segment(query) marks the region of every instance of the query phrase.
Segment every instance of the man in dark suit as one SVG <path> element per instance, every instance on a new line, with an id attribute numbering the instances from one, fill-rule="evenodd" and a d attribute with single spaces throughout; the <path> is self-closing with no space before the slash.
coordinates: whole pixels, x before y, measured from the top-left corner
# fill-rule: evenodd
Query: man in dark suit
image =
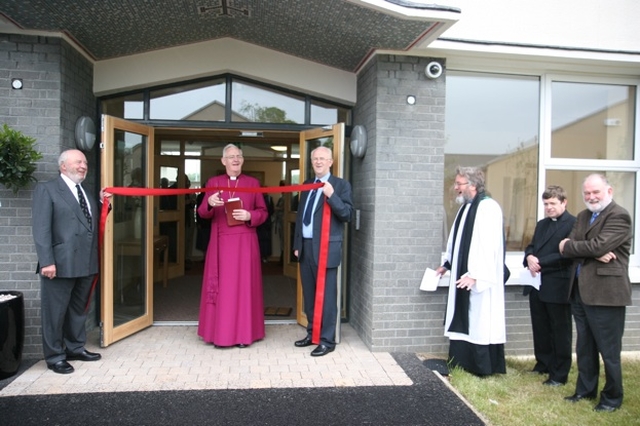
<path id="1" fill-rule="evenodd" d="M 573 259 L 573 271 L 570 282 L 571 305 L 577 332 L 576 350 L 578 371 L 575 394 L 564 399 L 575 402 L 585 398 L 593 400 L 597 396 L 599 372 L 599 353 L 604 363 L 606 381 L 598 404 L 594 407 L 594 411 L 611 412 L 620 407 L 623 397 L 621 358 L 622 339 L 625 321 L 626 306 L 631 305 L 631 287 L 628 269 L 632 234 L 631 219 L 629 212 L 612 200 L 613 190 L 604 175 L 592 174 L 583 181 L 583 195 L 587 209 L 579 213 L 570 237 L 560 242 L 559 249 L 563 256 Z"/>
<path id="2" fill-rule="evenodd" d="M 539 290 L 529 286 L 525 287 L 524 294 L 529 296 L 533 335 L 534 351 L 536 363 L 532 371 L 544 374 L 548 373 L 549 377 L 543 384 L 550 386 L 559 386 L 566 383 L 571 365 L 572 349 L 572 334 L 571 311 L 569 300 L 569 286 L 571 259 L 564 258 L 559 252 L 559 243 L 570 234 L 576 219 L 573 215 L 566 211 L 567 200 L 565 190 L 559 186 L 549 186 L 542 196 L 546 217 L 537 223 L 531 243 L 526 247 L 523 265 L 529 269 L 532 275 L 541 274 L 541 284 Z"/>
<path id="3" fill-rule="evenodd" d="M 313 345 L 312 338 L 318 267 L 323 210 L 326 203 L 330 207 L 331 213 L 330 231 L 320 338 L 320 344 L 311 352 L 311 356 L 322 356 L 334 350 L 335 344 L 336 323 L 338 319 L 337 296 L 337 271 L 342 258 L 342 247 L 345 222 L 350 222 L 352 209 L 351 186 L 347 181 L 331 175 L 330 168 L 333 162 L 331 149 L 325 147 L 318 147 L 311 152 L 311 160 L 317 182 L 323 182 L 324 186 L 316 190 L 303 192 L 300 199 L 300 207 L 297 212 L 293 247 L 294 253 L 299 260 L 303 291 L 304 308 L 308 323 L 306 337 L 294 343 L 298 348 Z M 312 179 L 304 183 L 313 183 Z"/>
<path id="4" fill-rule="evenodd" d="M 34 191 L 32 212 L 33 218 L 32 229 L 38 260 L 36 273 L 40 273 L 41 289 L 41 311 L 43 350 L 48 368 L 59 374 L 70 374 L 75 370 L 68 360 L 95 361 L 100 359 L 102 355 L 85 350 L 86 334 L 87 305 L 94 276 L 98 273 L 98 246 L 99 206 L 94 197 L 80 186 L 87 174 L 88 166 L 85 155 L 79 150 L 67 150 L 61 154 L 58 161 L 60 174 L 56 179 L 38 184 Z M 101 199 L 111 195 L 101 192 Z"/>

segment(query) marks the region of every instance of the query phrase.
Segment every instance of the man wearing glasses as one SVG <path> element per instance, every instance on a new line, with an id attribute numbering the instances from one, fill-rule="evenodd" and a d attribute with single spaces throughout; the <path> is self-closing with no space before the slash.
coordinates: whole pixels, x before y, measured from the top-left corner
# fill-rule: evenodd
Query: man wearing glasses
<path id="1" fill-rule="evenodd" d="M 504 353 L 504 344 L 506 340 L 504 297 L 504 253 L 503 218 L 501 209 L 497 202 L 486 195 L 484 174 L 480 169 L 469 167 L 457 167 L 454 188 L 457 195 L 456 202 L 461 205 L 449 237 L 444 265 L 437 268 L 437 274 L 442 275 L 450 269 L 449 294 L 445 322 L 445 336 L 450 338 L 449 361 L 454 366 L 458 366 L 475 375 L 484 376 L 506 372 Z"/>
<path id="2" fill-rule="evenodd" d="M 337 299 L 337 270 L 342 258 L 342 247 L 345 222 L 350 222 L 352 209 L 351 187 L 348 182 L 331 174 L 330 169 L 333 163 L 331 150 L 326 147 L 318 147 L 311 152 L 311 159 L 316 183 L 321 182 L 325 185 L 318 189 L 302 193 L 296 219 L 293 250 L 299 260 L 303 291 L 304 307 L 308 322 L 306 337 L 295 342 L 295 347 L 306 347 L 313 344 L 312 338 L 318 269 L 323 210 L 326 203 L 330 207 L 331 214 L 330 231 L 320 338 L 320 344 L 311 352 L 311 356 L 323 356 L 335 350 L 335 342 L 336 322 L 338 318 Z M 313 183 L 315 180 L 307 180 L 304 184 Z"/>

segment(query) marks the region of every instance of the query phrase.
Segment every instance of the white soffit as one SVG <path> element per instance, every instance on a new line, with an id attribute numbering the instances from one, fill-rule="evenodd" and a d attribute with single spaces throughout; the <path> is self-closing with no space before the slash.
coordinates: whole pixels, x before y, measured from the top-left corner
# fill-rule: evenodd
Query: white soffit
<path id="1" fill-rule="evenodd" d="M 316 95 L 323 98 L 347 104 L 356 104 L 356 74 L 295 57 L 230 38 L 226 38 L 119 58 L 96 62 L 94 70 L 94 92 L 98 96 L 141 88 L 227 73 L 231 73 L 283 87 Z"/>

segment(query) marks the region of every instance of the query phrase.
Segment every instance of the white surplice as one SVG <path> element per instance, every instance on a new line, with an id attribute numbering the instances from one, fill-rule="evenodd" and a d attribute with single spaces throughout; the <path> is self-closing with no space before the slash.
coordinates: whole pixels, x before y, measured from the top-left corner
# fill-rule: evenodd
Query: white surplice
<path id="1" fill-rule="evenodd" d="M 448 331 L 454 311 L 456 292 L 456 272 L 458 265 L 458 254 L 465 221 L 471 204 L 467 203 L 461 213 L 462 217 L 456 237 L 455 252 L 451 254 L 454 231 L 450 232 L 445 259 L 451 264 L 451 274 L 445 324 L 445 335 L 452 340 L 462 340 L 478 345 L 501 344 L 506 342 L 504 290 L 503 276 L 504 272 L 503 225 L 502 212 L 498 203 L 490 197 L 480 201 L 477 211 L 468 256 L 468 275 L 477 281 L 470 291 L 469 318 L 469 334 Z"/>

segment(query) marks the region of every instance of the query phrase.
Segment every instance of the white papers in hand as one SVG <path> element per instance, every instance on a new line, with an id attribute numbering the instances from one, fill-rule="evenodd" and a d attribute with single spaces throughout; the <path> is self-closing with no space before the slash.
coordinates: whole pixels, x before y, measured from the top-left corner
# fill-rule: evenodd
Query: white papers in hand
<path id="1" fill-rule="evenodd" d="M 430 269 L 432 268 L 427 268 L 424 273 L 420 286 L 420 290 L 425 291 L 434 291 L 437 289 L 440 279 L 440 275 L 437 274 L 436 270 Z"/>
<path id="2" fill-rule="evenodd" d="M 528 285 L 533 287 L 539 291 L 541 283 L 541 274 L 537 273 L 535 277 L 532 277 L 530 270 L 526 268 L 522 268 L 520 271 L 517 284 Z"/>

